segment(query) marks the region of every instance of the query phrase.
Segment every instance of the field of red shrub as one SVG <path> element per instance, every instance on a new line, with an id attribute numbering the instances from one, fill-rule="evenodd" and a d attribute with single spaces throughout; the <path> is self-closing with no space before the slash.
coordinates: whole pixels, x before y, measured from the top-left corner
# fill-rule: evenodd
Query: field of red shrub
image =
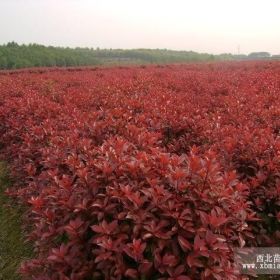
<path id="1" fill-rule="evenodd" d="M 0 73 L 0 152 L 2 159 L 8 162 L 14 179 L 9 194 L 26 207 L 27 230 L 34 245 L 36 257 L 22 264 L 21 273 L 27 279 L 49 280 L 116 279 L 162 280 L 223 279 L 247 279 L 238 275 L 234 266 L 232 249 L 236 247 L 251 246 L 280 246 L 280 62 L 237 62 L 235 63 L 105 68 L 31 70 Z"/>

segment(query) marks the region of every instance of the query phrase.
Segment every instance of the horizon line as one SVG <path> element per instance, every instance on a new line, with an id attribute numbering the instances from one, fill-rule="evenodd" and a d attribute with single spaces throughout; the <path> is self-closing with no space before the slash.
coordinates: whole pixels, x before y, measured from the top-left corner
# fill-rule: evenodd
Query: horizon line
<path id="1" fill-rule="evenodd" d="M 98 50 L 96 49 L 105 50 L 162 50 L 166 51 L 183 52 L 192 52 L 200 54 L 205 54 L 217 56 L 222 55 L 226 55 L 241 56 L 245 55 L 247 56 L 254 53 L 267 53 L 271 55 L 269 56 L 276 56 L 280 55 L 280 51 L 278 54 L 269 52 L 264 50 L 254 51 L 253 51 L 246 53 L 240 53 L 224 52 L 215 54 L 210 52 L 200 52 L 190 49 L 191 50 L 181 49 L 162 48 L 156 47 L 158 48 L 147 48 L 143 47 L 133 48 L 119 48 L 92 46 L 91 47 L 87 46 L 74 46 L 64 45 L 46 44 L 37 42 L 19 43 L 13 40 L 5 43 L 4 42 L 0 43 L 0 46 L 5 46 L 11 43 L 14 43 L 20 46 L 37 45 L 45 47 L 63 48 L 78 49 L 76 48 Z"/>

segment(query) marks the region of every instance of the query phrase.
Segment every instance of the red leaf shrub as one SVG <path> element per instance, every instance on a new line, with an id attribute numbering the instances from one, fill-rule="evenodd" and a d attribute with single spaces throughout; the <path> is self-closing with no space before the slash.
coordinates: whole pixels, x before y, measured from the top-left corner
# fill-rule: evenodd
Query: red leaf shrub
<path id="1" fill-rule="evenodd" d="M 233 266 L 233 248 L 245 246 L 271 246 L 279 244 L 280 236 L 279 222 L 280 202 L 280 160 L 279 120 L 280 64 L 276 62 L 243 63 L 138 67 L 111 69 L 70 69 L 61 71 L 57 69 L 21 71 L 0 73 L 0 93 L 1 97 L 0 116 L 0 149 L 4 159 L 9 161 L 15 182 L 9 193 L 30 208 L 26 214 L 31 228 L 29 237 L 34 243 L 37 258 L 24 263 L 20 272 L 28 279 L 160 279 L 178 280 L 199 279 L 242 279 Z"/>

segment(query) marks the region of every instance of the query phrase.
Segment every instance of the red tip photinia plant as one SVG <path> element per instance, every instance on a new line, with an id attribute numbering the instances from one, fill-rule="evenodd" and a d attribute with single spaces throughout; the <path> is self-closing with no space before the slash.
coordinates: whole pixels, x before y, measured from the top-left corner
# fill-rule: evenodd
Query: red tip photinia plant
<path id="1" fill-rule="evenodd" d="M 50 280 L 115 279 L 155 279 L 178 280 L 247 279 L 237 273 L 232 253 L 235 247 L 252 246 L 278 246 L 280 238 L 279 218 L 280 214 L 280 161 L 279 118 L 280 66 L 278 62 L 249 62 L 245 63 L 232 63 L 113 68 L 103 69 L 29 70 L 0 73 L 0 156 L 9 163 L 14 184 L 8 193 L 27 207 L 26 217 L 29 239 L 33 241 L 35 258 L 22 264 L 21 273 L 27 279 Z"/>

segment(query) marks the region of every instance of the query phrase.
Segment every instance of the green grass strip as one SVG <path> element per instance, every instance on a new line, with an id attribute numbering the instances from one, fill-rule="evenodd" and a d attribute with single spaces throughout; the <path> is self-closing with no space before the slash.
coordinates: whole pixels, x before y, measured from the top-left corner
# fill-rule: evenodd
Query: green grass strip
<path id="1" fill-rule="evenodd" d="M 12 207 L 8 205 L 11 201 L 5 194 L 5 189 L 9 186 L 10 182 L 6 165 L 2 162 L 0 162 L 0 280 L 15 280 L 20 279 L 17 271 L 21 262 L 22 261 L 31 257 L 32 256 L 31 252 L 32 252 L 30 245 L 26 244 L 24 241 L 24 236 L 21 225 L 22 221 L 22 209 L 16 205 Z"/>

